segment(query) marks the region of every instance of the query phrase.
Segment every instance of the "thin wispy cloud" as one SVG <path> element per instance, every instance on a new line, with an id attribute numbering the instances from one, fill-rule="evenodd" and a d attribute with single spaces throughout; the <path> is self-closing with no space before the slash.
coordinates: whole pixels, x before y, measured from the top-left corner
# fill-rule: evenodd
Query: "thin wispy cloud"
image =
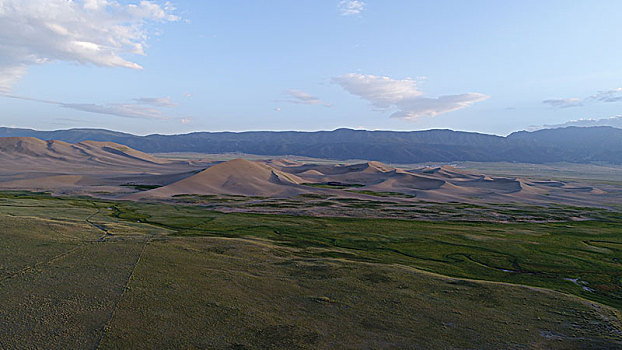
<path id="1" fill-rule="evenodd" d="M 552 107 L 560 108 L 564 108 L 579 107 L 583 105 L 582 100 L 583 99 L 575 98 L 565 98 L 561 99 L 548 99 L 541 102 Z"/>
<path id="2" fill-rule="evenodd" d="M 361 13 L 365 10 L 366 5 L 364 1 L 358 0 L 340 0 L 338 6 L 339 11 L 342 16 L 346 16 L 357 15 Z"/>
<path id="3" fill-rule="evenodd" d="M 544 104 L 548 104 L 549 106 L 559 108 L 580 107 L 590 103 L 609 103 L 622 102 L 622 88 L 616 88 L 614 89 L 599 91 L 593 95 L 585 98 L 569 98 L 549 99 L 542 101 Z"/>
<path id="4" fill-rule="evenodd" d="M 86 112 L 110 115 L 127 118 L 156 119 L 168 119 L 160 109 L 134 104 L 119 104 L 115 103 L 111 104 L 91 104 L 69 103 L 59 103 L 60 107 Z"/>
<path id="5" fill-rule="evenodd" d="M 622 88 L 618 88 L 610 90 L 602 91 L 600 91 L 589 98 L 602 102 L 610 103 L 622 101 Z"/>
<path id="6" fill-rule="evenodd" d="M 173 14 L 174 8 L 168 1 L 163 5 L 143 0 L 139 2 L 127 4 L 112 0 L 84 0 L 80 1 L 54 0 L 1 0 L 0 8 L 0 91 L 7 92 L 26 73 L 29 66 L 42 64 L 55 61 L 63 61 L 109 67 L 121 67 L 133 69 L 143 69 L 139 64 L 126 58 L 127 55 L 146 55 L 144 50 L 148 36 L 148 23 L 179 21 L 179 17 Z"/>
<path id="7" fill-rule="evenodd" d="M 587 127 L 606 126 L 618 128 L 622 128 L 622 115 L 614 116 L 613 117 L 597 119 L 591 118 L 586 118 L 574 120 L 559 124 L 552 124 L 537 126 L 531 126 L 527 129 L 530 131 L 553 128 L 572 127 L 570 126 L 581 127 Z"/>
<path id="8" fill-rule="evenodd" d="M 331 79 L 334 83 L 338 84 L 347 91 L 368 101 L 376 108 L 384 111 L 393 110 L 391 117 L 409 120 L 414 120 L 420 117 L 430 117 L 466 108 L 477 102 L 485 100 L 490 96 L 478 93 L 468 93 L 456 95 L 449 95 L 433 98 L 423 97 L 423 93 L 417 86 L 417 80 L 411 79 L 396 80 L 389 77 L 351 73 Z"/>
<path id="9" fill-rule="evenodd" d="M 177 106 L 177 103 L 173 102 L 172 103 L 171 97 L 158 97 L 152 98 L 145 97 L 141 98 L 132 99 L 137 103 L 145 105 L 149 105 L 159 107 L 173 107 Z"/>
<path id="10" fill-rule="evenodd" d="M 159 107 L 172 107 L 177 105 L 168 98 L 141 98 L 133 99 L 133 101 L 152 100 L 166 100 L 170 104 L 157 106 L 151 104 L 147 104 L 143 102 L 127 103 L 108 103 L 104 104 L 84 103 L 72 103 L 48 100 L 15 95 L 5 94 L 1 96 L 15 99 L 50 104 L 57 105 L 63 108 L 71 109 L 86 112 L 128 118 L 164 120 L 172 119 Z"/>
<path id="11" fill-rule="evenodd" d="M 329 107 L 333 105 L 324 102 L 319 98 L 303 91 L 294 89 L 291 89 L 284 91 L 284 95 L 287 95 L 287 99 L 281 101 L 286 102 L 298 104 L 315 105 L 321 105 Z"/>

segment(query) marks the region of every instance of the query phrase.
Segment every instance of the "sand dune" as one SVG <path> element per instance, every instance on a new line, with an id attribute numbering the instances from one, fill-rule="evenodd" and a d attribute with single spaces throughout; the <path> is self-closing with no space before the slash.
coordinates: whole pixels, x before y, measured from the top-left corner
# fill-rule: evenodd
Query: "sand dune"
<path id="1" fill-rule="evenodd" d="M 326 164 L 305 164 L 289 167 L 283 170 L 295 174 L 301 174 L 308 171 L 313 171 L 321 173 L 328 176 L 340 175 L 358 173 L 375 174 L 387 172 L 394 169 L 379 162 L 372 161 L 366 163 L 347 165 L 340 164 L 336 165 Z"/>
<path id="2" fill-rule="evenodd" d="M 159 159 L 150 155 L 116 143 L 88 141 L 74 144 L 58 141 L 45 141 L 34 138 L 22 137 L 0 138 L 0 189 L 47 190 L 59 193 L 87 193 L 91 192 L 126 193 L 133 190 L 129 184 L 165 185 L 192 175 L 195 168 L 204 168 L 206 164 L 195 164 L 185 161 L 175 161 Z"/>
<path id="3" fill-rule="evenodd" d="M 8 138 L 0 138 L 0 161 L 7 165 L 15 164 L 22 168 L 49 168 L 51 163 L 62 167 L 90 166 L 103 167 L 116 166 L 127 166 L 136 167 L 139 163 L 144 166 L 159 165 L 170 163 L 170 161 L 157 159 L 152 156 L 125 146 L 109 142 L 99 142 L 89 141 L 73 144 L 60 141 L 45 141 L 34 138 L 22 137 L 16 138 L 10 137 Z"/>
<path id="4" fill-rule="evenodd" d="M 135 195 L 134 197 L 165 197 L 182 194 L 227 194 L 253 196 L 286 196 L 305 192 L 304 188 L 298 185 L 305 181 L 295 175 L 286 173 L 271 167 L 264 163 L 250 161 L 242 159 L 235 159 L 212 166 L 197 174 L 166 186 Z"/>
<path id="5" fill-rule="evenodd" d="M 37 190 L 45 189 L 69 187 L 84 185 L 86 186 L 85 179 L 88 183 L 88 179 L 81 175 L 55 175 L 53 176 L 44 176 L 32 178 L 3 182 L 1 187 L 15 189 L 27 189 L 29 188 Z"/>
<path id="6" fill-rule="evenodd" d="M 461 170 L 449 165 L 445 165 L 435 168 L 431 167 L 427 167 L 419 170 L 418 172 L 425 174 L 439 177 L 449 179 L 476 179 L 485 177 L 485 175 L 471 173 Z"/>
<path id="7" fill-rule="evenodd" d="M 304 165 L 288 169 L 283 169 L 299 176 L 308 182 L 338 182 L 346 184 L 365 185 L 373 185 L 378 184 L 384 181 L 395 173 L 396 169 L 390 167 L 378 162 L 368 162 L 366 163 L 347 165 Z"/>
<path id="8" fill-rule="evenodd" d="M 271 166 L 278 167 L 290 167 L 302 165 L 298 162 L 286 159 L 271 159 L 273 160 L 268 160 L 266 163 Z"/>
<path id="9" fill-rule="evenodd" d="M 408 170 L 394 168 L 378 162 L 370 162 L 347 165 L 315 164 L 292 164 L 284 167 L 281 161 L 252 162 L 238 159 L 213 166 L 196 175 L 164 187 L 131 196 L 138 197 L 167 197 L 178 194 L 232 194 L 253 196 L 285 197 L 308 192 L 321 193 L 337 197 L 358 197 L 365 191 L 380 192 L 396 192 L 413 195 L 420 199 L 436 201 L 499 201 L 526 200 L 530 201 L 547 200 L 548 192 L 556 186 L 548 183 L 544 184 L 508 177 L 489 177 L 485 175 L 471 173 L 449 166 Z M 588 192 L 587 188 L 574 187 L 567 193 Z M 310 184 L 321 184 L 324 188 L 304 186 Z M 331 186 L 340 187 L 331 190 Z M 599 194 L 596 190 L 590 194 Z M 350 188 L 357 191 L 346 191 Z"/>
<path id="10" fill-rule="evenodd" d="M 326 175 L 322 173 L 317 170 L 313 169 L 310 169 L 297 174 L 298 176 L 303 177 L 311 177 L 315 178 L 324 176 Z"/>
<path id="11" fill-rule="evenodd" d="M 501 193 L 509 193 L 520 192 L 523 188 L 521 182 L 515 179 L 507 178 L 482 178 L 482 179 L 455 181 L 451 183 L 457 186 L 478 188 Z"/>
<path id="12" fill-rule="evenodd" d="M 531 180 L 509 177 L 490 177 L 483 174 L 472 173 L 447 165 L 414 169 L 401 169 L 373 161 L 356 164 L 305 164 L 284 159 L 257 161 L 238 159 L 218 163 L 214 162 L 161 159 L 116 143 L 88 141 L 74 144 L 57 141 L 44 141 L 33 138 L 0 138 L 0 189 L 50 190 L 59 193 L 84 193 L 96 195 L 103 194 L 131 199 L 155 198 L 164 199 L 183 194 L 205 194 L 274 197 L 290 197 L 305 193 L 313 193 L 331 197 L 352 197 L 362 199 L 375 199 L 372 192 L 399 193 L 410 195 L 395 198 L 401 200 L 488 202 L 522 201 L 537 203 L 556 201 L 578 203 L 587 199 L 597 201 L 600 196 L 607 196 L 608 192 L 596 186 L 558 181 Z"/>
<path id="13" fill-rule="evenodd" d="M 378 184 L 373 188 L 380 190 L 388 190 L 390 189 L 394 191 L 399 189 L 408 190 L 414 189 L 419 190 L 435 190 L 446 184 L 445 180 L 413 175 L 415 174 L 401 173 L 395 172 L 387 179 Z"/>

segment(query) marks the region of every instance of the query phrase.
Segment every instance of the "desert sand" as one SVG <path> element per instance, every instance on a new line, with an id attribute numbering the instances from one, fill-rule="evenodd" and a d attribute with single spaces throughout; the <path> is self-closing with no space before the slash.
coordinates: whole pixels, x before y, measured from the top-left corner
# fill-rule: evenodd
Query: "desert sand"
<path id="1" fill-rule="evenodd" d="M 57 194 L 85 194 L 99 197 L 138 200 L 163 200 L 181 195 L 231 195 L 253 197 L 288 198 L 306 194 L 314 194 L 338 198 L 377 199 L 378 193 L 404 201 L 460 202 L 473 203 L 500 203 L 511 202 L 598 205 L 619 202 L 622 191 L 620 187 L 551 180 L 532 180 L 515 177 L 494 177 L 467 171 L 446 165 L 436 167 L 398 168 L 373 161 L 354 164 L 304 163 L 283 159 L 216 161 L 160 158 L 111 142 L 84 142 L 73 144 L 57 141 L 44 141 L 33 138 L 0 138 L 0 189 L 48 191 Z"/>

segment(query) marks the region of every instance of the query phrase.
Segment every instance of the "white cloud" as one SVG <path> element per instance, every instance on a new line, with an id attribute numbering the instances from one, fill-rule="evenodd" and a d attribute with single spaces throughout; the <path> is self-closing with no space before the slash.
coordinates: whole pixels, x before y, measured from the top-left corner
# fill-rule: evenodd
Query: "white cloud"
<path id="1" fill-rule="evenodd" d="M 396 80 L 386 77 L 353 73 L 349 73 L 332 79 L 350 93 L 361 97 L 369 101 L 377 107 L 384 108 L 388 108 L 399 103 L 399 102 L 418 98 L 423 94 L 416 86 L 417 82 L 412 79 Z"/>
<path id="2" fill-rule="evenodd" d="M 352 73 L 331 79 L 351 94 L 358 96 L 368 101 L 374 106 L 383 110 L 397 110 L 390 117 L 412 120 L 424 116 L 430 117 L 468 107 L 477 102 L 485 100 L 488 96 L 478 93 L 468 93 L 457 95 L 450 95 L 434 98 L 422 97 L 423 93 L 417 86 L 417 80 L 411 79 L 396 80 L 388 77 Z"/>
<path id="3" fill-rule="evenodd" d="M 142 0 L 138 5 L 132 4 L 127 5 L 128 12 L 136 18 L 145 18 L 153 20 L 162 21 L 177 21 L 181 18 L 172 14 L 175 9 L 170 2 L 166 2 L 163 7 L 161 5 L 148 1 Z"/>
<path id="4" fill-rule="evenodd" d="M 333 105 L 325 103 L 320 99 L 305 92 L 300 90 L 291 89 L 284 91 L 284 94 L 288 96 L 289 99 L 282 101 L 286 102 L 298 104 L 317 105 L 323 105 L 329 107 Z"/>
<path id="5" fill-rule="evenodd" d="M 14 66 L 8 65 L 4 66 L 0 64 L 0 93 L 5 93 L 10 91 L 10 87 L 16 82 L 24 75 L 26 74 L 27 69 L 25 65 L 12 65 Z"/>
<path id="6" fill-rule="evenodd" d="M 412 120 L 424 116 L 432 117 L 438 115 L 466 108 L 477 102 L 484 101 L 490 97 L 479 93 L 465 93 L 465 94 L 441 96 L 437 98 L 417 98 L 403 101 L 396 105 L 401 109 L 390 116 L 392 117 Z"/>
<path id="7" fill-rule="evenodd" d="M 365 8 L 365 2 L 360 0 L 341 0 L 338 5 L 338 8 L 342 16 L 356 15 L 361 13 Z"/>
<path id="8" fill-rule="evenodd" d="M 542 103 L 550 105 L 552 107 L 563 108 L 578 107 L 583 105 L 583 103 L 582 99 L 576 98 L 565 98 L 561 99 L 549 99 L 542 101 Z"/>
<path id="9" fill-rule="evenodd" d="M 146 23 L 176 21 L 180 18 L 172 14 L 174 8 L 167 2 L 163 6 L 150 1 L 141 1 L 135 4 L 126 5 L 114 0 L 0 0 L 0 82 L 0 89 L 6 91 L 26 72 L 28 66 L 54 61 L 67 61 L 100 66 L 142 69 L 140 65 L 125 58 L 126 55 L 143 55 L 148 35 Z"/>
<path id="10" fill-rule="evenodd" d="M 84 0 L 84 8 L 88 10 L 98 10 L 107 6 L 108 6 L 109 2 L 106 0 Z"/>

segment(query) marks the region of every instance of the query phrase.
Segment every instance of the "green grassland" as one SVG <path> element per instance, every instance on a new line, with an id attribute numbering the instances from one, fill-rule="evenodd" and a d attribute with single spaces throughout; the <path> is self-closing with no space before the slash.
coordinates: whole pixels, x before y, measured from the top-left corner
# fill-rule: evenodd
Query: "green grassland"
<path id="1" fill-rule="evenodd" d="M 367 199 L 339 197 L 323 194 L 303 194 L 290 198 L 251 197 L 230 195 L 176 195 L 163 203 L 193 205 L 218 211 L 235 211 L 248 213 L 293 214 L 300 216 L 315 216 L 373 218 L 394 218 L 414 220 L 494 222 L 556 222 L 572 220 L 606 220 L 618 214 L 611 211 L 590 207 L 581 207 L 558 204 L 549 204 L 545 207 L 524 203 L 484 203 L 478 204 L 454 202 L 431 202 L 420 200 L 413 200 L 413 196 L 405 195 L 398 196 L 391 192 L 380 192 L 349 190 L 347 191 L 371 196 Z M 622 206 L 613 206 L 618 210 L 622 210 Z"/>
<path id="2" fill-rule="evenodd" d="M 90 198 L 58 198 L 43 194 L 0 192 L 0 348 L 112 349 L 119 348 L 206 348 L 229 349 L 403 348 L 424 349 L 467 348 L 490 349 L 601 349 L 622 347 L 622 219 L 618 213 L 599 211 L 593 220 L 544 222 L 430 221 L 371 218 L 316 217 L 217 212 L 201 206 L 97 200 Z"/>

